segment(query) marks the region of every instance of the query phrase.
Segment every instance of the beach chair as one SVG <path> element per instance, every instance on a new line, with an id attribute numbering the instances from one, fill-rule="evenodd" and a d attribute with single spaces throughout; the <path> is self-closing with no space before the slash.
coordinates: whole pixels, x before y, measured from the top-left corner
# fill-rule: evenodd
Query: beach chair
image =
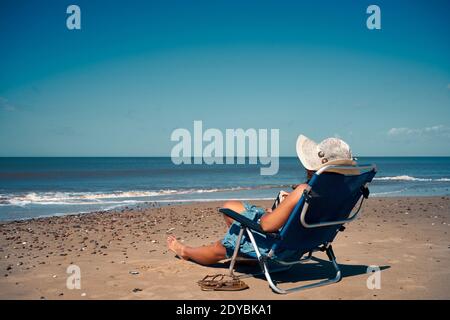
<path id="1" fill-rule="evenodd" d="M 264 231 L 259 224 L 229 209 L 221 208 L 219 211 L 235 220 L 241 226 L 230 264 L 229 273 L 233 276 L 235 262 L 238 257 L 241 241 L 245 237 L 250 240 L 254 250 L 254 254 L 247 254 L 251 258 L 257 259 L 262 271 L 270 286 L 276 293 L 284 294 L 315 287 L 326 285 L 340 281 L 342 276 L 331 245 L 337 234 L 345 229 L 343 225 L 354 220 L 361 211 L 363 202 L 369 195 L 368 185 L 376 174 L 376 165 L 344 166 L 330 165 L 322 168 L 316 172 L 310 180 L 301 198 L 290 215 L 285 225 L 277 233 L 269 233 Z M 273 282 L 270 273 L 276 272 L 268 269 L 275 264 L 286 268 L 309 260 L 313 257 L 313 253 L 318 251 L 325 251 L 336 272 L 334 277 L 314 283 L 287 289 L 282 289 Z M 270 238 L 273 243 L 268 254 L 261 254 L 254 236 Z M 287 250 L 298 253 L 293 261 L 287 259 L 281 260 L 277 258 L 277 253 Z"/>

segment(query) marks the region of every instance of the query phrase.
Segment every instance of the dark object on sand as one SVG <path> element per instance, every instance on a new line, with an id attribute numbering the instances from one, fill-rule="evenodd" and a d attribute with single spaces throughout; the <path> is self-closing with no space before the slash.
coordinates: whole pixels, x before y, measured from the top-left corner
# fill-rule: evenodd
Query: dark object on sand
<path id="1" fill-rule="evenodd" d="M 250 287 L 244 282 L 237 277 L 223 274 L 217 274 L 215 275 L 207 275 L 201 280 L 197 282 L 203 291 L 239 291 L 244 290 Z"/>

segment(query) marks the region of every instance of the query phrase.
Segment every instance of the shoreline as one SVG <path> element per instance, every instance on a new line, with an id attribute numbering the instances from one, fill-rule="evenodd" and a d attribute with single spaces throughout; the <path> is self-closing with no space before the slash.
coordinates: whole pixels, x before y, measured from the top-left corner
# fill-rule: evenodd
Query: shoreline
<path id="1" fill-rule="evenodd" d="M 450 299 L 450 196 L 424 197 L 370 197 L 365 203 L 361 217 L 346 226 L 346 231 L 338 235 L 333 243 L 338 260 L 344 275 L 343 280 L 337 284 L 282 296 L 274 294 L 262 278 L 244 279 L 251 289 L 237 292 L 202 292 L 195 282 L 207 274 L 224 273 L 228 266 L 226 262 L 213 267 L 206 267 L 178 259 L 166 248 L 165 239 L 169 234 L 173 234 L 186 244 L 197 246 L 221 239 L 226 231 L 221 215 L 216 212 L 221 202 L 209 202 L 179 203 L 150 208 L 133 208 L 110 211 L 46 217 L 15 221 L 0 221 L 0 299 L 7 299 Z M 284 287 L 302 284 L 328 276 L 327 264 L 319 268 L 306 265 L 301 265 L 279 279 Z M 81 268 L 81 290 L 70 290 L 66 288 L 67 267 L 74 264 Z M 366 285 L 368 265 L 379 265 L 381 269 L 381 290 L 369 290 Z M 256 204 L 267 207 L 271 205 L 271 201 L 251 201 Z M 317 253 L 317 257 L 324 258 L 321 253 Z"/>
<path id="2" fill-rule="evenodd" d="M 58 213 L 18 219 L 6 219 L 4 220 L 0 219 L 0 225 L 5 223 L 44 219 L 48 218 L 57 217 L 80 215 L 107 213 L 116 213 L 128 210 L 137 210 L 158 208 L 168 206 L 179 206 L 197 204 L 222 202 L 235 200 L 240 201 L 260 203 L 258 202 L 273 202 L 274 199 L 270 198 L 225 198 L 221 199 L 216 198 L 212 199 L 204 199 L 200 200 L 196 199 L 192 200 L 185 199 L 175 200 L 150 201 L 138 204 L 129 204 L 110 209 L 87 211 L 68 213 Z M 443 194 L 441 195 L 413 195 L 397 196 L 375 195 L 371 195 L 369 199 L 404 199 L 408 200 L 414 198 L 450 198 L 450 194 Z"/>

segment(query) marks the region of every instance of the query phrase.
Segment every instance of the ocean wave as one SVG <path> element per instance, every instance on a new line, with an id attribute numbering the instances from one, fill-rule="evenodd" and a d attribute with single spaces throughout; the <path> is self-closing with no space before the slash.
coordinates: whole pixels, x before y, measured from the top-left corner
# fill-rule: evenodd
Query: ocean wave
<path id="1" fill-rule="evenodd" d="M 139 203 L 143 202 L 164 200 L 164 196 L 171 196 L 197 194 L 238 191 L 242 190 L 265 189 L 280 187 L 281 186 L 273 186 L 263 185 L 265 186 L 245 187 L 215 188 L 207 189 L 180 189 L 178 190 L 170 189 L 154 191 L 143 190 L 100 192 L 31 192 L 24 194 L 0 194 L 0 206 L 25 206 L 33 204 L 40 205 L 69 205 L 116 204 Z M 169 200 L 174 202 L 174 199 Z"/>
<path id="2" fill-rule="evenodd" d="M 419 178 L 406 175 L 399 175 L 401 176 L 396 176 L 378 177 L 374 178 L 374 180 L 383 181 L 409 181 L 428 182 L 450 182 L 450 178 L 434 178 L 436 179 L 430 178 Z"/>
<path id="3" fill-rule="evenodd" d="M 266 185 L 217 188 L 204 188 L 145 190 L 119 190 L 107 192 L 40 192 L 17 193 L 0 194 L 0 206 L 17 206 L 24 207 L 30 205 L 67 205 L 72 206 L 79 205 L 83 206 L 90 205 L 108 205 L 137 204 L 145 202 L 159 201 L 192 201 L 192 199 L 186 199 L 186 197 L 194 198 L 196 194 L 200 195 L 204 193 L 206 198 L 217 198 L 213 195 L 206 196 L 206 194 L 227 192 L 272 189 L 278 189 L 289 188 L 289 185 L 271 185 Z M 422 178 L 406 175 L 400 175 L 396 176 L 375 177 L 374 181 L 399 182 L 450 182 L 450 178 L 445 177 L 437 178 Z M 382 191 L 379 195 L 386 194 Z"/>
<path id="4" fill-rule="evenodd" d="M 371 196 L 375 197 L 384 196 L 389 196 L 389 195 L 402 193 L 408 190 L 407 188 L 404 188 L 400 190 L 387 191 L 385 192 L 377 192 L 371 193 Z"/>

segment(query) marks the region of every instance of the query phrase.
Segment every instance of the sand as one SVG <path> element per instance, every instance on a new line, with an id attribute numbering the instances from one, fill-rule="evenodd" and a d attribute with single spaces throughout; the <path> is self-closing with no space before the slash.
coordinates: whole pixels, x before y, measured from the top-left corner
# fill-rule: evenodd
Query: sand
<path id="1" fill-rule="evenodd" d="M 202 292 L 196 282 L 207 274 L 226 272 L 227 261 L 212 267 L 201 266 L 191 262 L 178 259 L 167 249 L 165 240 L 168 234 L 173 234 L 189 245 L 207 244 L 221 238 L 226 231 L 224 222 L 217 209 L 222 204 L 213 202 L 160 207 L 127 209 L 115 212 L 103 212 L 0 223 L 0 299 L 450 299 L 450 197 L 397 198 L 372 198 L 367 201 L 361 217 L 347 226 L 346 230 L 338 235 L 333 245 L 343 274 L 342 282 L 332 285 L 286 295 L 279 295 L 272 292 L 263 277 L 244 279 L 250 288 L 239 292 Z M 329 264 L 319 261 L 298 266 L 274 277 L 284 288 L 313 281 L 330 275 L 331 270 Z M 381 288 L 369 290 L 367 286 L 367 268 L 370 264 L 381 267 Z M 81 272 L 81 289 L 67 289 L 68 265 L 78 265 Z M 237 271 L 248 270 L 258 271 L 257 267 L 240 266 Z M 270 206 L 269 202 L 254 201 L 261 206 Z M 324 253 L 317 253 L 317 257 L 326 259 Z"/>

